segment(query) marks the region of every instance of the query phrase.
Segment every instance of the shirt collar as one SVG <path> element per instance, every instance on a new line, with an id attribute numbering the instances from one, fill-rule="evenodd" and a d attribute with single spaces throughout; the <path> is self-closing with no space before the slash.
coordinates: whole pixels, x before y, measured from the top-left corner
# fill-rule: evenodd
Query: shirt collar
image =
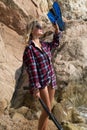
<path id="1" fill-rule="evenodd" d="M 36 47 L 34 42 L 31 40 L 29 43 L 29 45 L 34 45 L 32 46 Z M 40 43 L 42 44 L 41 40 Z"/>

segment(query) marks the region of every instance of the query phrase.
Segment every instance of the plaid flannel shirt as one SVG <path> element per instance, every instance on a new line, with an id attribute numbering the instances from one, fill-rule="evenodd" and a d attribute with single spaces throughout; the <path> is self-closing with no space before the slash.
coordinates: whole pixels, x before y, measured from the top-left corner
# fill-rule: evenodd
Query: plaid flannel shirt
<path id="1" fill-rule="evenodd" d="M 52 57 L 51 52 L 52 48 L 54 48 L 58 46 L 59 46 L 59 40 L 60 34 L 54 34 L 53 39 L 53 41 L 51 42 L 41 42 L 42 50 L 35 46 L 35 45 L 31 40 L 29 44 L 25 49 L 23 56 L 23 62 L 25 66 L 29 76 L 30 91 L 32 94 L 34 90 L 42 88 L 48 85 L 50 84 L 48 83 L 52 83 L 52 88 L 56 88 L 57 87 L 56 82 L 56 78 L 52 64 L 51 59 Z"/>

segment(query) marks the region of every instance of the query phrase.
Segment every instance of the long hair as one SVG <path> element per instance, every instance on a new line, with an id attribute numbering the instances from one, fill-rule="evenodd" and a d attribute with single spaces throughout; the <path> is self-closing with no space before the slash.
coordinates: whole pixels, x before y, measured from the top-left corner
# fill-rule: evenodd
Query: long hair
<path id="1" fill-rule="evenodd" d="M 32 39 L 33 38 L 32 33 L 33 28 L 35 28 L 38 23 L 38 21 L 36 20 L 32 20 L 32 21 L 28 23 L 26 27 L 26 32 L 25 41 L 28 45 L 29 43 Z"/>

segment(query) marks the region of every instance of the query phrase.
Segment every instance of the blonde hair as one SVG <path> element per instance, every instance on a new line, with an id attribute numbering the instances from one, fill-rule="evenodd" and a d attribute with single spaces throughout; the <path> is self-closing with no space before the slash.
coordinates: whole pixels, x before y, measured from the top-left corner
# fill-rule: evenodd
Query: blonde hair
<path id="1" fill-rule="evenodd" d="M 31 21 L 27 24 L 26 28 L 25 41 L 28 45 L 29 43 L 29 41 L 32 40 L 32 31 L 35 26 L 36 28 L 36 26 L 39 22 L 37 20 L 33 20 Z"/>

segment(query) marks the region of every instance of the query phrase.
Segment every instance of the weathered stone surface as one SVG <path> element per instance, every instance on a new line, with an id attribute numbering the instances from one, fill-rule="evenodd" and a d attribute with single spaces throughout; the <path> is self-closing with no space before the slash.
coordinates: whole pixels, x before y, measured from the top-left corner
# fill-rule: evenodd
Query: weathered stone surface
<path id="1" fill-rule="evenodd" d="M 65 123 L 63 127 L 64 129 L 65 130 L 79 130 L 79 128 L 71 123 Z"/>
<path id="2" fill-rule="evenodd" d="M 86 130 L 87 129 L 86 126 L 87 128 L 86 124 L 85 126 L 82 124 L 74 124 L 67 122 L 63 124 L 63 126 L 64 130 Z"/>
<path id="3" fill-rule="evenodd" d="M 29 110 L 27 107 L 21 106 L 23 107 L 21 107 L 17 109 L 11 108 L 9 109 L 9 113 L 10 117 L 13 117 L 15 113 L 18 113 L 24 116 L 24 118 Z"/>
<path id="4" fill-rule="evenodd" d="M 29 21 L 33 18 L 33 19 L 37 19 L 43 15 L 42 12 L 47 12 L 48 8 L 48 4 L 46 0 L 45 2 L 43 1 L 39 1 L 39 3 L 33 0 L 29 1 L 30 0 L 26 0 L 26 2 L 23 0 L 13 0 L 9 1 L 11 0 L 6 1 L 2 0 L 1 2 L 0 0 L 0 22 L 2 22 L 7 25 L 7 26 L 11 28 L 21 35 L 25 34 L 26 30 L 26 26 Z M 3 1 L 5 2 L 2 2 Z"/>
<path id="5" fill-rule="evenodd" d="M 56 57 L 55 55 L 54 66 L 57 74 L 57 78 L 59 82 L 65 81 L 63 82 L 73 81 L 77 81 L 83 78 L 82 75 L 83 70 L 87 65 L 87 60 L 86 56 L 87 54 L 85 50 L 87 46 L 86 45 L 87 41 L 86 34 L 87 32 L 85 28 L 87 27 L 87 25 L 84 23 L 80 24 L 76 23 L 75 25 L 66 30 L 66 32 L 64 36 L 64 38 L 62 38 L 62 43 L 61 41 L 60 48 L 55 53 Z M 59 54 L 58 52 L 59 50 Z"/>
<path id="6" fill-rule="evenodd" d="M 79 112 L 75 109 L 73 109 L 72 114 L 72 122 L 75 123 L 85 123 L 86 122 L 84 118 L 81 117 Z"/>
<path id="7" fill-rule="evenodd" d="M 69 123 L 69 121 L 73 123 L 86 123 L 86 120 L 82 117 L 80 115 L 79 111 L 77 111 L 77 109 L 73 107 L 68 105 L 68 107 L 63 103 L 59 104 L 61 103 L 57 103 L 53 108 L 53 112 L 57 120 L 61 123 L 61 122 L 65 122 L 68 121 Z"/>
<path id="8" fill-rule="evenodd" d="M 23 120 L 25 121 L 25 119 L 23 115 L 19 113 L 15 113 L 12 119 L 14 120 L 12 121 L 22 121 L 20 120 L 24 121 Z"/>
<path id="9" fill-rule="evenodd" d="M 0 115 L 2 115 L 7 107 L 8 105 L 7 101 L 4 99 L 2 100 L 0 100 Z"/>
<path id="10" fill-rule="evenodd" d="M 8 5 L 7 5 L 0 1 L 0 22 L 2 22 L 8 26 L 8 27 L 12 28 L 12 29 L 17 31 L 19 34 L 23 34 L 25 29 L 26 23 L 26 15 L 22 13 L 21 12 L 18 8 L 15 7 L 15 4 L 12 4 L 14 5 L 10 7 L 9 3 Z"/>
<path id="11" fill-rule="evenodd" d="M 68 18 L 78 19 L 81 18 L 85 19 L 87 15 L 87 1 L 85 0 L 84 1 L 80 0 L 68 0 L 60 1 L 62 0 L 57 0 L 60 4 L 62 9 L 63 15 Z"/>
<path id="12" fill-rule="evenodd" d="M 23 0 L 13 0 L 15 4 L 17 4 L 20 9 L 21 7 L 21 9 L 28 17 L 30 14 L 31 18 L 32 16 L 35 17 L 39 17 L 37 16 L 41 15 L 42 12 L 41 11 L 39 7 L 39 4 L 40 0 L 38 1 L 34 0 L 28 1 L 30 0 L 26 0 L 26 2 Z M 32 11 L 32 9 L 33 9 L 33 10 Z"/>
<path id="13" fill-rule="evenodd" d="M 58 103 L 54 106 L 53 111 L 53 112 L 56 118 L 60 123 L 65 121 L 67 114 L 60 103 Z"/>
<path id="14" fill-rule="evenodd" d="M 23 43 L 23 38 L 20 36 L 15 32 L 4 25 L 5 24 L 0 23 L 0 28 L 1 32 L 0 30 L 1 35 L 0 46 L 0 52 L 2 52 L 0 56 L 0 100 L 7 100 L 8 104 L 9 103 L 12 97 L 14 90 L 15 83 L 15 79 L 17 80 L 19 75 L 16 75 L 16 69 L 20 67 L 21 66 L 22 56 L 22 47 L 25 46 L 21 43 Z M 19 48 L 18 46 L 19 43 Z"/>
<path id="15" fill-rule="evenodd" d="M 45 31 L 44 39 L 48 41 L 52 41 L 52 33 L 53 29 L 51 24 L 48 20 L 46 15 L 48 10 L 52 5 L 50 0 L 30 0 L 32 1 L 26 0 L 26 2 L 23 0 L 0 0 L 0 53 L 1 51 L 0 58 L 0 130 L 17 130 L 21 129 L 26 130 L 34 129 L 36 130 L 37 126 L 37 121 L 27 121 L 26 119 L 30 120 L 31 119 L 38 119 L 40 116 L 40 107 L 38 102 L 32 102 L 28 90 L 26 91 L 23 90 L 23 87 L 29 85 L 28 81 L 28 77 L 25 71 L 22 67 L 22 57 L 25 46 L 24 43 L 23 35 L 25 32 L 25 27 L 27 23 L 32 19 L 30 18 L 36 18 L 42 20 L 43 27 Z M 87 105 L 87 96 L 86 92 L 87 80 L 87 38 L 86 33 L 87 35 L 87 23 L 82 21 L 77 21 L 70 24 L 66 24 L 66 30 L 63 34 L 63 37 L 61 39 L 59 48 L 56 49 L 53 54 L 53 61 L 57 77 L 58 89 L 57 93 L 56 98 L 58 102 L 61 101 L 58 108 L 57 103 L 53 106 L 55 110 L 54 112 L 57 116 L 60 122 L 64 119 L 73 122 L 84 122 L 83 118 L 80 118 L 78 114 L 72 111 L 73 106 Z M 87 7 L 86 9 L 87 4 L 86 0 L 82 1 L 83 0 L 76 0 L 78 1 L 72 0 L 62 1 L 58 0 L 61 6 L 63 12 L 63 16 L 68 18 L 79 19 L 81 18 L 86 20 L 87 12 Z M 24 105 L 32 109 L 32 111 L 27 108 L 21 108 L 17 109 L 9 110 L 9 103 L 11 103 L 11 106 L 16 107 L 16 108 Z M 68 130 L 74 130 L 79 128 L 76 129 L 76 125 L 74 126 L 71 125 L 69 128 L 67 126 L 63 127 Z M 58 129 L 54 125 L 50 123 L 49 130 Z M 75 84 L 69 85 L 72 80 Z M 13 95 L 16 87 L 16 94 Z M 9 113 L 6 113 L 6 109 L 7 109 Z M 12 101 L 12 96 L 15 97 Z M 71 106 L 71 110 L 66 108 L 70 108 Z M 66 113 L 62 113 L 63 110 Z M 59 116 L 60 114 L 60 120 Z M 36 112 L 38 113 L 33 113 Z M 80 130 L 80 126 L 79 129 Z"/>
<path id="16" fill-rule="evenodd" d="M 5 50 L 5 46 L 1 36 L 0 34 L 0 50 L 1 54 L 0 57 L 0 61 L 1 63 L 6 62 L 6 51 L 2 51 Z"/>

